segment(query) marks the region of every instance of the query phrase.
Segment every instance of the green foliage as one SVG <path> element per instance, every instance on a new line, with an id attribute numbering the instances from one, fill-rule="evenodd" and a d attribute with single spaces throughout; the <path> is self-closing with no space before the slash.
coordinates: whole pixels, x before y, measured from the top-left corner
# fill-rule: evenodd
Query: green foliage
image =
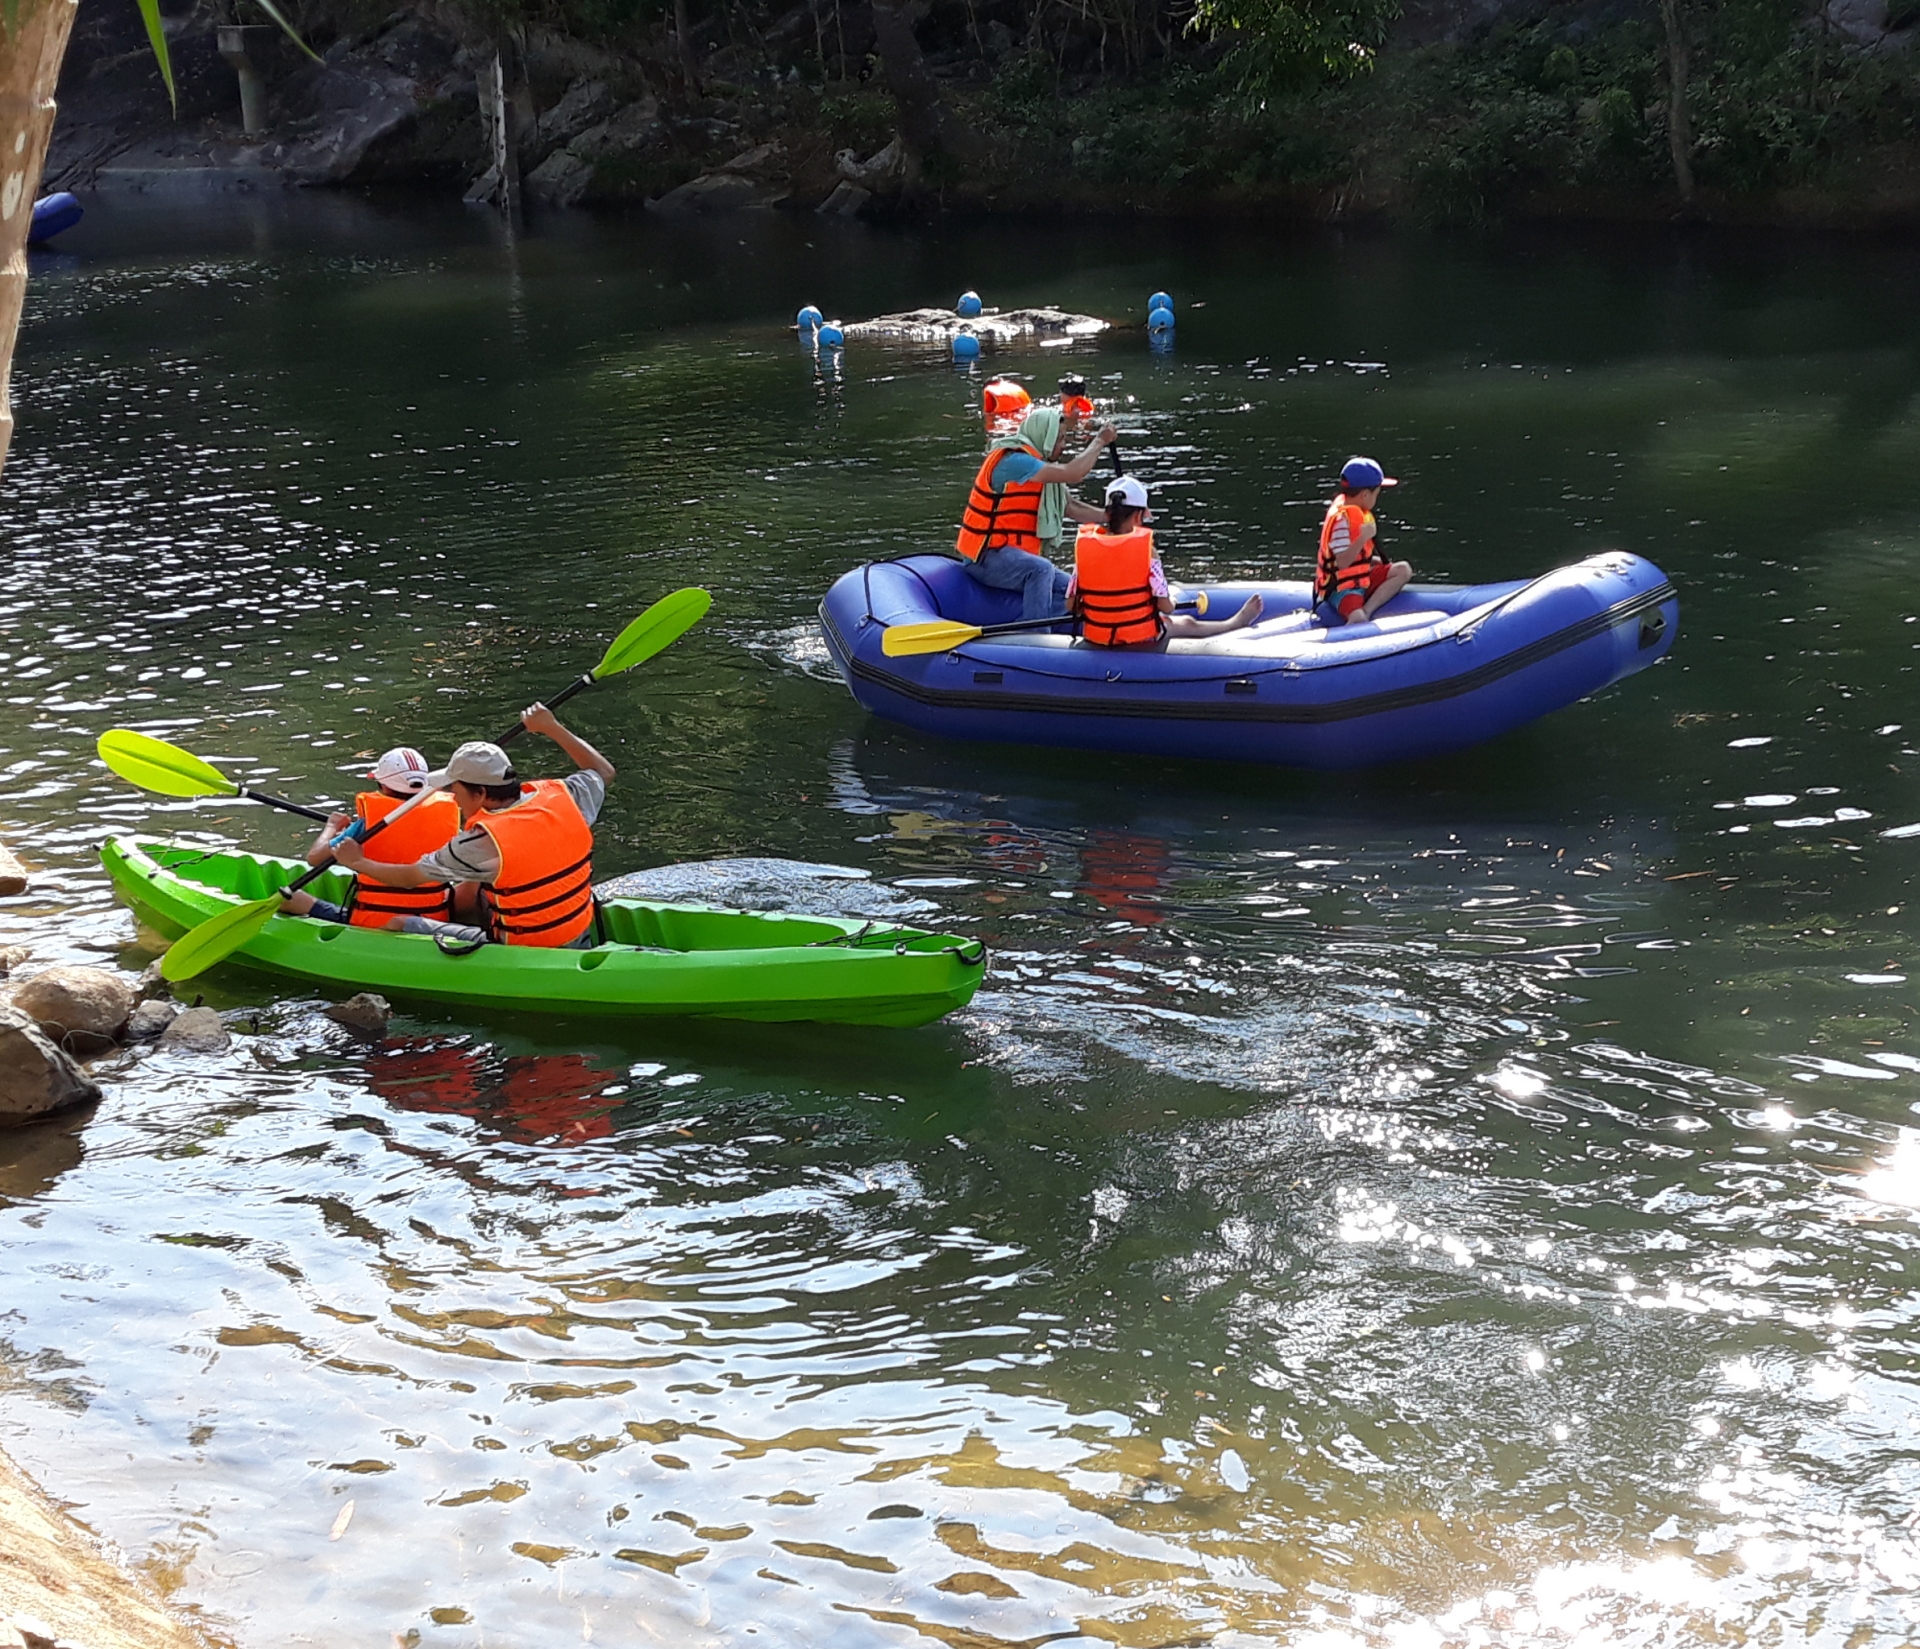
<path id="1" fill-rule="evenodd" d="M 1347 80 L 1370 69 L 1400 8 L 1399 0 L 1197 0 L 1191 27 L 1229 43 L 1225 65 L 1244 93 L 1256 98 L 1318 82 Z"/>
<path id="2" fill-rule="evenodd" d="M 884 146 L 897 130 L 897 114 L 892 99 L 880 90 L 857 87 L 831 92 L 820 99 L 819 118 L 837 145 L 852 147 L 863 157 Z"/>

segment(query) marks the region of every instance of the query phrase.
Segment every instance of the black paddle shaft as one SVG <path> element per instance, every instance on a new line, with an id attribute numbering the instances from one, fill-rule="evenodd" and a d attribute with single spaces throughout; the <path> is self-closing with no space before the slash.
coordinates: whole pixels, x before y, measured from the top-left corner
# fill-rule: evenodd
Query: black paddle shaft
<path id="1" fill-rule="evenodd" d="M 322 823 L 329 823 L 332 816 L 326 812 L 243 785 L 236 785 L 235 798 L 253 800 L 277 809 L 303 816 Z"/>
<path id="2" fill-rule="evenodd" d="M 547 708 L 552 709 L 562 704 L 594 684 L 597 678 L 590 672 L 578 677 L 546 702 Z M 519 736 L 525 731 L 523 722 L 516 722 L 513 727 L 501 734 L 494 742 L 502 746 Z"/>
<path id="3" fill-rule="evenodd" d="M 595 683 L 597 678 L 590 672 L 577 678 L 546 702 L 549 709 L 563 703 Z M 330 853 L 320 864 L 313 866 L 282 890 L 283 894 L 301 890 L 335 864 Z M 503 746 L 525 731 L 524 723 L 517 723 L 494 742 Z M 371 827 L 360 840 L 364 843 L 383 830 L 395 815 L 391 814 Z"/>

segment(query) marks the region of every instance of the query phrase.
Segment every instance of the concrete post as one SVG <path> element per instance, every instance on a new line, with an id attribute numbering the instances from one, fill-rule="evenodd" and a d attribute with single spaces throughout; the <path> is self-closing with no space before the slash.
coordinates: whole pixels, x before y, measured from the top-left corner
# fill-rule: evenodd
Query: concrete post
<path id="1" fill-rule="evenodd" d="M 267 129 L 266 84 L 261 64 L 277 30 L 268 25 L 220 25 L 217 30 L 217 47 L 220 57 L 234 68 L 238 79 L 241 100 L 243 131 L 250 136 L 258 136 Z"/>

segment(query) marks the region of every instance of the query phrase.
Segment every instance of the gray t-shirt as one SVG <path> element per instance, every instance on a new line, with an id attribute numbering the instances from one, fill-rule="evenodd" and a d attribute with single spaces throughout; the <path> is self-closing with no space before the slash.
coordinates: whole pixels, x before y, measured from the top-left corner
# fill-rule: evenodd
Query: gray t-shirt
<path id="1" fill-rule="evenodd" d="M 500 870 L 499 851 L 486 830 L 475 827 L 462 830 L 441 848 L 418 861 L 419 867 L 432 872 L 439 880 L 493 884 Z M 563 781 L 573 801 L 588 824 L 593 825 L 605 801 L 606 784 L 599 774 L 590 770 L 578 770 Z M 507 812 L 512 808 L 491 811 Z"/>

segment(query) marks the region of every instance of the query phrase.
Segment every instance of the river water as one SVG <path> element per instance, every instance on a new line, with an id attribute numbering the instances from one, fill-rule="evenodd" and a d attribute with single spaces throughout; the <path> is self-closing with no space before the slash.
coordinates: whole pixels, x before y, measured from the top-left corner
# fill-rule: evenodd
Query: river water
<path id="1" fill-rule="evenodd" d="M 369 1048 L 269 981 L 222 973 L 202 988 L 242 1017 L 234 1055 L 129 1061 L 92 1118 L 0 1138 L 0 1438 L 85 1518 L 247 1649 L 303 1644 L 1258 1645 L 1904 1645 L 1920 1634 L 1920 1397 L 1911 1270 L 1920 1197 L 1920 1039 L 1912 1003 L 1920 378 L 1912 248 L 1612 234 L 1482 241 L 996 223 L 912 234 L 791 219 L 674 228 L 640 217 L 541 226 L 516 244 L 457 211 L 309 198 L 98 212 L 36 266 L 16 379 L 22 422 L 0 496 L 0 826 L 43 870 L 0 927 L 46 960 L 148 959 L 93 859 L 104 834 L 145 825 L 288 849 L 300 824 L 255 808 L 142 797 L 91 760 L 101 729 L 145 726 L 299 798 L 340 797 L 377 748 L 485 735 L 587 664 L 631 612 L 685 582 L 714 590 L 711 619 L 655 663 L 578 702 L 577 724 L 621 765 L 597 854 L 602 873 L 725 856 L 781 857 L 868 872 L 842 890 L 990 940 L 993 971 L 971 1009 L 919 1032 L 403 1016 Z M 1171 353 L 1130 332 L 1067 353 L 1116 407 L 1175 575 L 1302 575 L 1329 466 L 1358 448 L 1403 476 L 1384 530 L 1424 577 L 1480 582 L 1620 545 L 1654 558 L 1682 592 L 1672 659 L 1520 734 L 1445 763 L 1340 777 L 933 743 L 867 719 L 831 676 L 811 612 L 832 577 L 859 559 L 940 545 L 977 449 L 976 384 L 936 356 L 858 346 L 826 371 L 781 326 L 806 300 L 844 316 L 949 299 L 962 287 L 1126 316 L 1162 284 L 1184 305 Z"/>

